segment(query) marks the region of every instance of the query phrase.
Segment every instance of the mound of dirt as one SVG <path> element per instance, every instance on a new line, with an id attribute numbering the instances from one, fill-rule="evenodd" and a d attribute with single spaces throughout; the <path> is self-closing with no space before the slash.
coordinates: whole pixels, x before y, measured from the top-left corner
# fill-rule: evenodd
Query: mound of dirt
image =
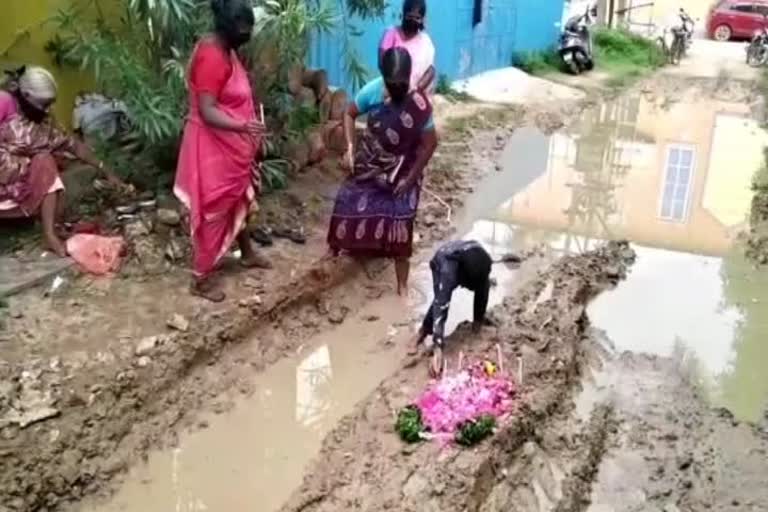
<path id="1" fill-rule="evenodd" d="M 634 252 L 624 242 L 612 242 L 602 248 L 581 256 L 566 256 L 526 286 L 518 296 L 507 300 L 492 312 L 495 326 L 474 337 L 464 325 L 448 340 L 449 358 L 461 349 L 471 359 L 496 358 L 496 346 L 501 345 L 505 360 L 516 370 L 518 361 L 522 361 L 521 407 L 509 422 L 501 426 L 492 439 L 471 450 L 448 448 L 442 450 L 436 442 L 407 447 L 398 439 L 393 427 L 396 411 L 411 401 L 427 382 L 426 365 L 405 364 L 401 370 L 382 384 L 326 438 L 318 460 L 307 471 L 302 485 L 283 508 L 281 512 L 357 510 L 372 512 L 387 510 L 409 511 L 520 510 L 517 503 L 503 498 L 513 495 L 496 491 L 498 482 L 504 480 L 507 469 L 533 437 L 538 427 L 557 414 L 578 381 L 584 354 L 583 342 L 588 324 L 584 311 L 590 299 L 623 278 L 634 259 Z M 580 502 L 589 488 L 579 484 L 579 475 L 595 471 L 599 456 L 593 456 L 577 467 L 559 510 L 578 510 L 567 504 Z M 593 432 L 601 432 L 590 445 L 597 454 L 604 449 L 606 428 L 593 428 Z M 594 421 L 606 425 L 610 423 L 610 410 L 595 414 Z"/>

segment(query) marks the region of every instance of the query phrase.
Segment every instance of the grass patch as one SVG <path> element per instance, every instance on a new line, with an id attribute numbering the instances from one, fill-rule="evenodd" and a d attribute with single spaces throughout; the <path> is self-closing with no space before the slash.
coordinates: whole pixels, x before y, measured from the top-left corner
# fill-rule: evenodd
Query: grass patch
<path id="1" fill-rule="evenodd" d="M 617 88 L 624 87 L 647 72 L 657 69 L 665 64 L 665 57 L 654 41 L 628 31 L 620 29 L 596 28 L 593 33 L 593 37 L 596 68 L 611 75 L 607 83 L 608 87 Z M 566 72 L 558 53 L 554 48 L 545 51 L 520 53 L 513 58 L 513 65 L 532 75 L 541 76 L 558 72 Z"/>
<path id="2" fill-rule="evenodd" d="M 596 67 L 617 76 L 636 77 L 647 71 L 651 71 L 663 66 L 665 62 L 665 57 L 654 41 L 625 30 L 600 28 L 595 31 L 594 36 Z"/>
<path id="3" fill-rule="evenodd" d="M 451 82 L 445 74 L 441 74 L 438 78 L 436 89 L 436 93 L 443 96 L 448 99 L 455 101 L 471 101 L 472 97 L 468 94 L 464 92 L 458 91 L 451 86 Z"/>
<path id="4" fill-rule="evenodd" d="M 559 54 L 553 49 L 542 51 L 519 53 L 513 57 L 513 66 L 518 68 L 532 75 L 542 75 L 562 71 L 562 63 Z"/>

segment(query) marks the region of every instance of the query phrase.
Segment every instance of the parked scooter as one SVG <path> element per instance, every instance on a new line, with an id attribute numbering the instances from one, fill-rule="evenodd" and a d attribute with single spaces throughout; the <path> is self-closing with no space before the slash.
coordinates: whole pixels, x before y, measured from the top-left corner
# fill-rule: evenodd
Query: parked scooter
<path id="1" fill-rule="evenodd" d="M 768 16 L 764 16 L 764 22 L 762 27 L 756 31 L 746 49 L 746 60 L 747 64 L 753 67 L 758 67 L 768 63 L 768 28 L 765 26 L 768 25 Z"/>
<path id="2" fill-rule="evenodd" d="M 590 6 L 583 15 L 574 16 L 566 22 L 563 33 L 561 35 L 558 51 L 564 65 L 572 74 L 577 75 L 582 72 L 592 70 L 594 66 L 592 35 L 590 29 L 597 15 L 597 10 L 596 6 Z"/>

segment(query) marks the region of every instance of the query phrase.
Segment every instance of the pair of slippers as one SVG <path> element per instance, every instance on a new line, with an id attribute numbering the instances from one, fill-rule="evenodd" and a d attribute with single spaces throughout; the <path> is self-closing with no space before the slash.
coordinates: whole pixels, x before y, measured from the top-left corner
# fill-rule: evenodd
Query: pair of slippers
<path id="1" fill-rule="evenodd" d="M 267 228 L 258 228 L 252 231 L 251 238 L 265 248 L 273 245 L 273 238 L 277 238 L 286 239 L 303 246 L 306 242 L 306 237 L 301 230 L 297 230 L 286 228 L 271 229 Z"/>

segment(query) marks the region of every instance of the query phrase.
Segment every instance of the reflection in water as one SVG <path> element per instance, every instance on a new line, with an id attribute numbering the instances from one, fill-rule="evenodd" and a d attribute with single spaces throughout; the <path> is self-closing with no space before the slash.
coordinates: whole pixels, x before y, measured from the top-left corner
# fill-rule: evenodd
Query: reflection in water
<path id="1" fill-rule="evenodd" d="M 380 342 L 390 328 L 408 318 L 404 305 L 396 297 L 386 297 L 374 305 L 368 306 L 354 319 L 316 338 L 317 343 L 295 358 L 285 358 L 253 378 L 257 392 L 252 397 L 236 399 L 234 408 L 226 414 L 205 416 L 206 429 L 183 435 L 177 450 L 152 453 L 146 465 L 134 468 L 117 495 L 107 504 L 97 503 L 81 509 L 103 512 L 125 511 L 136 512 L 194 512 L 228 510 L 276 510 L 300 483 L 304 467 L 318 453 L 323 438 L 346 413 L 399 365 L 400 359 L 387 353 Z"/>
<path id="2" fill-rule="evenodd" d="M 573 133 L 546 135 L 529 130 L 516 134 L 509 143 L 516 151 L 505 153 L 505 170 L 477 186 L 485 205 L 464 215 L 475 222 L 472 236 L 491 246 L 522 248 L 544 242 L 557 252 L 582 253 L 609 239 L 628 239 L 634 242 L 639 257 L 629 279 L 612 292 L 600 296 L 589 308 L 594 325 L 605 330 L 618 348 L 679 357 L 693 369 L 714 402 L 728 406 L 741 418 L 757 419 L 768 399 L 768 375 L 757 367 L 768 355 L 768 345 L 760 342 L 768 332 L 768 318 L 762 319 L 760 307 L 768 301 L 768 278 L 753 272 L 733 246 L 734 236 L 744 227 L 749 207 L 751 175 L 762 163 L 762 150 L 768 139 L 743 105 L 723 103 L 676 104 L 664 109 L 639 97 L 626 97 L 593 110 Z M 519 156 L 522 146 L 529 153 L 523 161 Z M 537 166 L 523 170 L 521 163 Z"/>
<path id="3" fill-rule="evenodd" d="M 717 256 L 727 254 L 735 231 L 743 225 L 749 204 L 749 185 L 752 173 L 761 163 L 761 149 L 768 140 L 756 123 L 747 119 L 744 105 L 713 102 L 693 105 L 679 104 L 665 110 L 639 97 L 628 97 L 605 105 L 585 116 L 579 129 L 572 132 L 539 137 L 547 141 L 542 150 L 547 156 L 536 159 L 539 167 L 529 173 L 538 176 L 521 191 L 506 189 L 509 193 L 494 213 L 484 217 L 525 227 L 568 233 L 572 250 L 581 251 L 590 246 L 589 239 L 627 238 L 645 246 Z M 517 161 L 511 158 L 505 161 L 505 175 L 520 171 Z M 493 176 L 497 187 L 503 186 L 504 177 Z M 543 147 L 529 144 L 531 151 Z M 526 133 L 525 143 L 534 137 Z"/>
<path id="4" fill-rule="evenodd" d="M 746 117 L 740 105 L 719 104 L 675 105 L 666 111 L 637 97 L 602 106 L 583 120 L 583 125 L 574 133 L 547 135 L 529 129 L 516 132 L 504 154 L 504 169 L 478 184 L 458 222 L 464 237 L 479 240 L 496 256 L 546 243 L 558 254 L 587 251 L 606 239 L 627 238 L 634 242 L 639 258 L 628 280 L 615 290 L 599 297 L 589 308 L 593 323 L 606 331 L 619 349 L 670 355 L 689 361 L 715 402 L 727 405 L 741 418 L 756 419 L 768 394 L 768 373 L 761 368 L 768 355 L 768 318 L 762 313 L 768 300 L 768 278 L 751 270 L 731 246 L 734 233 L 745 222 L 751 174 L 761 161 L 766 135 Z M 412 276 L 418 290 L 409 309 L 392 296 L 368 303 L 355 319 L 317 337 L 309 355 L 282 360 L 254 379 L 258 391 L 255 397 L 240 400 L 233 412 L 208 419 L 210 428 L 184 436 L 178 451 L 154 453 L 146 467 L 136 468 L 114 500 L 85 510 L 160 512 L 196 512 L 206 510 L 275 510 L 301 481 L 302 469 L 318 451 L 323 437 L 343 415 L 400 365 L 400 358 L 382 351 L 381 338 L 410 318 L 412 310 L 424 311 L 432 295 L 428 265 L 420 265 Z M 458 290 L 452 302 L 448 328 L 472 317 L 472 293 Z M 514 291 L 514 270 L 496 264 L 493 276 L 499 281 L 491 296 L 492 306 Z"/>
<path id="5" fill-rule="evenodd" d="M 296 421 L 305 426 L 310 426 L 321 420 L 330 405 L 322 398 L 328 393 L 333 374 L 329 349 L 326 344 L 316 349 L 300 363 L 296 371 L 297 390 L 296 395 Z"/>

